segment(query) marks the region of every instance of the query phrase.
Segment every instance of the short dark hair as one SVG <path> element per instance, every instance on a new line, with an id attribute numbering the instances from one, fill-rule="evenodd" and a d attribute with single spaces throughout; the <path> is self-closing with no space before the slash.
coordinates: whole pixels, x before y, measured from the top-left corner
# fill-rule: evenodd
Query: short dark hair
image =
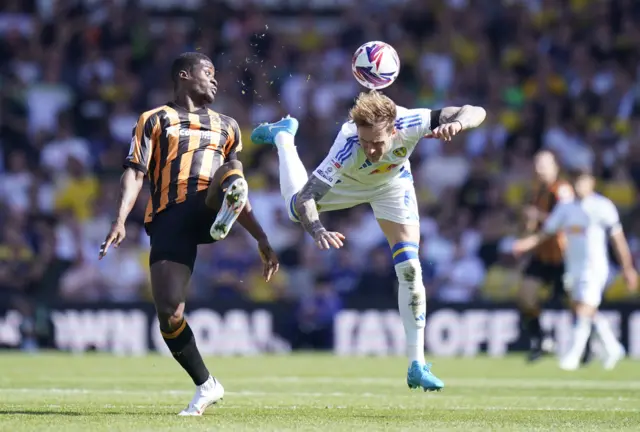
<path id="1" fill-rule="evenodd" d="M 593 176 L 593 171 L 591 166 L 586 164 L 582 164 L 569 170 L 568 171 L 568 177 L 573 181 L 583 176 Z"/>
<path id="2" fill-rule="evenodd" d="M 191 69 L 202 61 L 206 61 L 211 62 L 211 59 L 207 56 L 201 53 L 195 52 L 186 52 L 181 54 L 173 61 L 171 69 L 171 77 L 175 87 L 179 82 L 179 75 L 180 71 L 185 70 L 191 71 Z"/>

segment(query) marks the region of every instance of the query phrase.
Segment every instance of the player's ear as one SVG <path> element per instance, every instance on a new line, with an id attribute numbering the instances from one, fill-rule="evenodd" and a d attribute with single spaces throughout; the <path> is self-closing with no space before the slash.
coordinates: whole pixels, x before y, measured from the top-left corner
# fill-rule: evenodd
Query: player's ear
<path id="1" fill-rule="evenodd" d="M 179 78 L 184 80 L 188 79 L 190 75 L 189 71 L 185 70 L 181 70 L 179 73 Z"/>

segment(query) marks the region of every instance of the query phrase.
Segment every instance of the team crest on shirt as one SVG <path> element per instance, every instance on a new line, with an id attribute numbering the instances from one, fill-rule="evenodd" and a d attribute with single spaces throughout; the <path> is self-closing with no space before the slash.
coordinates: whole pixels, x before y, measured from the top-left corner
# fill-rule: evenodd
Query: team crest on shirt
<path id="1" fill-rule="evenodd" d="M 400 148 L 393 150 L 393 154 L 397 157 L 402 158 L 406 156 L 407 154 L 407 148 L 405 147 L 400 147 Z"/>

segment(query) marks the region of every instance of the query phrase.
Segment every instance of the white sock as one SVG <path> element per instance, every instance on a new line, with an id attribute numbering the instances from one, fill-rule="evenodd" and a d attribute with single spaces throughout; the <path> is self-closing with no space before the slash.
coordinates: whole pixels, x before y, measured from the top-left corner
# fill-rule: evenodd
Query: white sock
<path id="1" fill-rule="evenodd" d="M 592 320 L 590 317 L 578 316 L 572 330 L 572 343 L 567 355 L 568 358 L 580 359 L 586 347 L 592 328 Z"/>
<path id="2" fill-rule="evenodd" d="M 275 143 L 277 148 L 279 160 L 279 177 L 281 193 L 283 197 L 287 201 L 304 186 L 308 179 L 308 174 L 303 164 L 298 155 L 294 140 L 294 136 L 287 132 L 279 132 L 275 137 Z"/>
<path id="3" fill-rule="evenodd" d="M 207 391 L 212 389 L 215 388 L 216 384 L 216 380 L 210 374 L 208 378 L 203 384 L 202 383 L 199 387 L 203 390 Z"/>
<path id="4" fill-rule="evenodd" d="M 395 270 L 399 281 L 398 298 L 399 313 L 402 319 L 406 337 L 406 351 L 409 367 L 413 361 L 417 361 L 421 364 L 425 362 L 424 353 L 424 337 L 426 306 L 426 294 L 422 279 L 422 275 L 420 263 L 418 259 L 408 259 L 407 261 L 398 262 L 395 266 Z M 415 249 L 417 254 L 417 245 Z"/>
<path id="5" fill-rule="evenodd" d="M 615 336 L 608 321 L 604 316 L 600 315 L 596 315 L 594 319 L 595 329 L 596 334 L 599 338 L 607 354 L 610 355 L 615 354 L 619 350 L 621 345 Z"/>

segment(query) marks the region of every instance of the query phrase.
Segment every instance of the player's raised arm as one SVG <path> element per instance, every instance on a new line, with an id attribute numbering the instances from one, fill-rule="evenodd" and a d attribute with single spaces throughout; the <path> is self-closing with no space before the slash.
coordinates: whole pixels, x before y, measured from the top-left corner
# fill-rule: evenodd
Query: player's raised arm
<path id="1" fill-rule="evenodd" d="M 136 201 L 143 184 L 149 165 L 153 150 L 153 142 L 157 137 L 160 127 L 157 116 L 149 113 L 144 113 L 139 119 L 133 130 L 130 150 L 124 164 L 125 170 L 121 177 L 120 184 L 120 193 L 117 206 L 117 215 L 105 240 L 101 245 L 98 258 L 102 259 L 107 253 L 111 245 L 118 247 L 126 236 L 125 225 L 126 220 Z"/>
<path id="2" fill-rule="evenodd" d="M 483 122 L 486 117 L 486 112 L 484 108 L 477 106 L 465 105 L 461 107 L 450 106 L 437 110 L 431 110 L 431 117 L 430 128 L 432 132 L 426 136 L 438 138 L 448 141 L 454 136 L 460 132 L 469 129 L 477 127 Z"/>

